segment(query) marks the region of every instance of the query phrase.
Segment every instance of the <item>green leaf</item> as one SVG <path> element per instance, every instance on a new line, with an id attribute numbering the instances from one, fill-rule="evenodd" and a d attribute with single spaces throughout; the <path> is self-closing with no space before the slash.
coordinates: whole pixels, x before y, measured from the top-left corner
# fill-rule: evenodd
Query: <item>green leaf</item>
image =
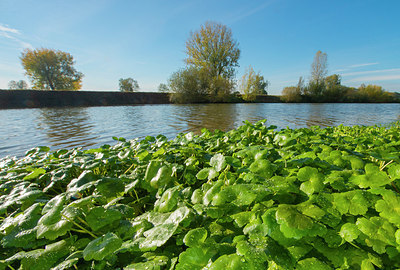
<path id="1" fill-rule="evenodd" d="M 205 241 L 207 237 L 207 230 L 204 228 L 197 228 L 189 231 L 185 236 L 183 240 L 184 243 L 189 247 L 194 247 L 201 246 Z"/>
<path id="2" fill-rule="evenodd" d="M 361 159 L 357 157 L 353 156 L 349 158 L 349 160 L 351 164 L 352 169 L 355 170 L 360 170 L 364 169 L 364 161 Z"/>
<path id="3" fill-rule="evenodd" d="M 89 170 L 86 170 L 81 173 L 79 177 L 74 179 L 69 183 L 67 187 L 67 191 L 71 193 L 81 192 L 95 185 L 95 182 L 98 178 L 98 176 L 93 173 L 93 172 Z"/>
<path id="4" fill-rule="evenodd" d="M 176 208 L 178 201 L 179 192 L 180 186 L 175 186 L 177 187 L 170 188 L 165 191 L 164 192 L 161 197 L 161 198 L 157 200 L 154 206 L 154 210 L 159 212 L 164 213 L 172 211 Z"/>
<path id="5" fill-rule="evenodd" d="M 360 234 L 361 233 L 356 224 L 350 223 L 346 223 L 344 224 L 343 224 L 339 233 L 339 234 L 344 240 L 348 242 L 352 242 L 353 240 L 357 239 Z"/>
<path id="6" fill-rule="evenodd" d="M 395 236 L 397 244 L 399 244 L 400 246 L 400 229 L 398 229 L 395 234 Z"/>
<path id="7" fill-rule="evenodd" d="M 78 262 L 83 256 L 82 253 L 84 252 L 80 251 L 77 251 L 73 253 L 66 258 L 65 257 L 64 261 L 55 266 L 50 269 L 52 270 L 65 270 L 72 269 Z"/>
<path id="8" fill-rule="evenodd" d="M 154 256 L 151 260 L 144 262 L 132 264 L 129 265 L 125 267 L 124 266 L 124 270 L 156 270 L 163 269 L 163 267 L 167 265 L 169 261 L 169 258 L 165 256 Z"/>
<path id="9" fill-rule="evenodd" d="M 144 178 L 145 181 L 150 183 L 151 179 L 155 177 L 156 176 L 158 171 L 162 166 L 162 165 L 161 161 L 155 160 L 151 160 L 148 164 L 146 170 Z"/>
<path id="10" fill-rule="evenodd" d="M 209 261 L 216 253 L 216 252 L 215 248 L 211 247 L 191 247 L 187 249 L 179 255 L 179 261 L 177 265 L 176 266 L 176 270 L 185 270 L 189 269 L 194 270 L 200 270 L 207 265 Z"/>
<path id="11" fill-rule="evenodd" d="M 307 166 L 302 168 L 298 171 L 297 178 L 302 182 L 303 182 L 300 186 L 300 190 L 301 190 L 309 196 L 310 196 L 315 193 L 320 192 L 324 187 L 322 174 L 319 173 L 317 169 L 312 167 Z"/>
<path id="12" fill-rule="evenodd" d="M 280 204 L 277 209 L 276 214 L 276 220 L 280 225 L 280 229 L 286 237 L 291 238 L 299 239 L 305 236 L 316 236 L 318 235 L 323 236 L 326 232 L 326 227 L 323 225 L 315 222 L 309 217 L 301 213 L 297 207 L 292 205 Z"/>
<path id="13" fill-rule="evenodd" d="M 95 185 L 96 186 L 96 190 L 103 196 L 107 198 L 112 198 L 117 197 L 125 191 L 125 184 L 118 178 L 103 178 L 99 180 L 98 180 Z"/>
<path id="14" fill-rule="evenodd" d="M 43 241 L 38 241 L 36 238 L 37 229 L 36 226 L 38 221 L 41 216 L 41 206 L 37 203 L 27 209 L 22 213 L 14 217 L 10 216 L 3 220 L 3 222 L 1 225 L 0 230 L 4 235 L 1 240 L 3 247 L 7 248 L 14 247 L 18 247 L 26 249 L 38 246 L 40 246 Z"/>
<path id="15" fill-rule="evenodd" d="M 248 211 L 244 212 L 240 212 L 233 215 L 231 215 L 231 216 L 239 227 L 242 227 L 249 223 L 251 223 L 256 217 L 256 213 L 252 211 Z"/>
<path id="16" fill-rule="evenodd" d="M 208 205 L 209 205 L 214 198 L 215 195 L 220 192 L 221 189 L 224 184 L 225 183 L 221 180 L 217 180 L 219 181 L 215 182 L 213 186 L 204 194 L 203 199 L 203 204 L 207 206 Z"/>
<path id="17" fill-rule="evenodd" d="M 164 187 L 173 181 L 172 174 L 172 169 L 168 166 L 165 165 L 158 169 L 158 170 L 156 174 L 150 181 L 150 185 L 154 188 L 160 188 Z"/>
<path id="18" fill-rule="evenodd" d="M 212 201 L 212 205 L 221 205 L 227 202 L 230 202 L 238 206 L 246 206 L 251 204 L 254 202 L 262 201 L 264 198 L 272 193 L 269 189 L 262 185 L 248 184 L 239 184 L 235 185 L 225 186 L 219 193 L 215 195 Z"/>
<path id="19" fill-rule="evenodd" d="M 20 252 L 9 258 L 5 261 L 11 262 L 15 260 L 21 260 L 21 264 L 19 269 L 24 270 L 24 269 L 35 270 L 47 270 L 51 268 L 62 258 L 66 256 L 69 252 L 70 242 L 65 240 L 60 240 L 62 241 L 56 242 L 46 246 L 45 249 L 39 249 L 33 250 L 26 252 Z"/>
<path id="20" fill-rule="evenodd" d="M 366 188 L 370 187 L 372 188 L 384 186 L 391 183 L 391 181 L 392 181 L 384 171 L 380 171 L 378 166 L 369 163 L 365 165 L 365 170 L 366 174 L 364 175 L 355 175 L 350 178 L 351 182 L 357 185 L 361 188 Z"/>
<path id="21" fill-rule="evenodd" d="M 385 246 L 389 245 L 396 246 L 396 240 L 395 236 L 396 228 L 390 223 L 384 219 L 380 217 L 371 217 L 370 219 L 362 218 L 358 218 L 356 224 L 359 230 L 365 234 L 368 238 L 365 240 L 366 244 L 374 249 L 377 253 L 382 254 L 386 252 Z"/>
<path id="22" fill-rule="evenodd" d="M 264 178 L 268 179 L 272 177 L 277 168 L 276 165 L 273 164 L 269 161 L 264 159 L 257 159 L 250 165 L 249 169 L 250 171 L 259 175 Z"/>
<path id="23" fill-rule="evenodd" d="M 239 241 L 236 245 L 236 249 L 237 249 L 236 253 L 241 256 L 243 256 L 246 260 L 250 262 L 255 266 L 256 266 L 256 269 L 264 269 L 267 263 L 268 259 L 268 257 L 264 249 L 252 245 L 246 241 Z"/>
<path id="24" fill-rule="evenodd" d="M 383 195 L 383 200 L 381 200 L 377 201 L 375 207 L 381 217 L 383 217 L 390 221 L 392 223 L 400 227 L 400 197 L 394 192 L 389 190 L 385 190 L 385 192 Z"/>
<path id="25" fill-rule="evenodd" d="M 243 257 L 236 254 L 232 254 L 228 255 L 224 255 L 220 256 L 215 262 L 214 261 L 208 269 L 211 270 L 219 270 L 223 269 L 238 270 L 248 270 L 255 269 L 248 262 L 243 259 Z"/>
<path id="26" fill-rule="evenodd" d="M 23 180 L 29 180 L 27 181 L 35 179 L 41 175 L 46 173 L 46 170 L 42 168 L 38 168 L 34 170 L 29 174 L 24 177 Z"/>
<path id="27" fill-rule="evenodd" d="M 93 231 L 96 231 L 121 219 L 122 215 L 118 210 L 110 209 L 105 209 L 105 208 L 101 206 L 91 209 L 90 211 L 86 216 L 86 220 L 90 227 Z"/>
<path id="28" fill-rule="evenodd" d="M 144 235 L 146 239 L 140 243 L 140 249 L 145 250 L 153 250 L 157 247 L 161 246 L 168 241 L 175 232 L 178 227 L 179 224 L 173 223 L 169 223 L 165 224 L 159 225 L 145 232 Z"/>
<path id="29" fill-rule="evenodd" d="M 218 153 L 213 156 L 210 161 L 210 165 L 218 172 L 222 171 L 227 165 L 225 157 L 222 154 Z"/>
<path id="30" fill-rule="evenodd" d="M 343 215 L 349 213 L 352 215 L 364 215 L 368 210 L 368 208 L 370 204 L 364 195 L 364 191 L 358 190 L 352 190 L 354 191 L 350 191 L 342 193 L 335 193 L 333 194 L 334 198 L 334 205 L 339 212 Z"/>
<path id="31" fill-rule="evenodd" d="M 316 258 L 308 258 L 298 262 L 298 264 L 296 268 L 298 270 L 331 270 L 332 268 L 326 264 L 322 262 Z"/>
<path id="32" fill-rule="evenodd" d="M 307 166 L 300 169 L 297 174 L 297 179 L 298 177 L 299 181 L 304 182 L 309 180 L 312 178 L 319 178 L 320 176 L 318 169 L 311 167 Z"/>
<path id="33" fill-rule="evenodd" d="M 180 207 L 169 215 L 167 219 L 162 223 L 144 232 L 145 239 L 139 244 L 140 249 L 145 250 L 153 250 L 156 248 L 161 246 L 168 241 L 175 232 L 182 221 L 188 217 L 190 210 L 186 207 Z"/>
<path id="34" fill-rule="evenodd" d="M 44 207 L 42 211 L 43 216 L 39 219 L 37 229 L 37 238 L 46 238 L 50 240 L 53 240 L 60 236 L 65 234 L 72 228 L 72 224 L 69 220 L 73 220 L 75 216 L 75 212 L 70 208 L 64 209 L 64 205 L 66 201 L 66 197 L 64 193 L 55 197 L 48 202 Z"/>
<path id="35" fill-rule="evenodd" d="M 205 180 L 206 179 L 211 180 L 217 177 L 218 176 L 218 172 L 213 168 L 202 168 L 196 175 L 197 179 L 201 180 Z"/>
<path id="36" fill-rule="evenodd" d="M 90 242 L 83 251 L 83 257 L 86 261 L 93 260 L 102 260 L 106 257 L 114 252 L 120 248 L 122 244 L 122 240 L 117 236 L 110 232 Z"/>

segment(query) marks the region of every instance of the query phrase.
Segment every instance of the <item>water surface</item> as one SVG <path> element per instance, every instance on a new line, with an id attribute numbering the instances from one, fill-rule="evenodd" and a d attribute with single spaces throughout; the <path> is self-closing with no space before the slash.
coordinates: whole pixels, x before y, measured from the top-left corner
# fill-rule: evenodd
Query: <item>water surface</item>
<path id="1" fill-rule="evenodd" d="M 112 136 L 123 137 L 127 139 L 142 138 L 148 135 L 155 136 L 162 133 L 171 139 L 181 132 L 191 132 L 199 133 L 203 127 L 211 130 L 218 129 L 226 131 L 239 127 L 246 120 L 253 122 L 263 119 L 267 119 L 266 125 L 276 125 L 278 129 L 308 127 L 318 125 L 322 127 L 342 125 L 382 125 L 400 120 L 400 104 L 299 104 L 265 103 L 263 104 L 202 104 L 180 105 L 149 105 L 108 107 L 24 109 L 0 110 L 0 158 L 9 155 L 21 156 L 29 149 L 39 145 L 49 146 L 53 150 L 64 148 L 80 147 L 89 148 L 114 143 Z"/>

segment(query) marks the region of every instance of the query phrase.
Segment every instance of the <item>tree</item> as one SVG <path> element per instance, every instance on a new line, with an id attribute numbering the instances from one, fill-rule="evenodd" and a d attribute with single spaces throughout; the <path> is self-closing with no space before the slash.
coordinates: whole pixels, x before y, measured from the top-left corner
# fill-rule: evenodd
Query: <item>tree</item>
<path id="1" fill-rule="evenodd" d="M 318 51 L 315 56 L 311 68 L 311 80 L 309 81 L 312 81 L 317 84 L 322 84 L 327 74 L 327 54 L 320 51 Z"/>
<path id="2" fill-rule="evenodd" d="M 238 47 L 238 43 L 233 39 L 231 30 L 227 26 L 213 22 L 207 22 L 199 28 L 200 29 L 192 33 L 186 43 L 186 49 L 187 57 L 185 61 L 189 66 L 194 67 L 199 70 L 207 76 L 209 85 L 207 88 L 210 101 L 218 101 L 225 100 L 229 95 L 233 89 L 234 85 L 233 79 L 235 74 L 235 67 L 238 67 L 238 60 L 240 56 L 240 50 Z M 227 86 L 231 86 L 228 90 Z"/>
<path id="3" fill-rule="evenodd" d="M 305 84 L 304 79 L 301 75 L 299 78 L 299 80 L 297 86 L 297 90 L 299 95 L 302 96 L 300 95 L 304 95 L 305 88 Z"/>
<path id="4" fill-rule="evenodd" d="M 132 78 L 129 78 L 125 79 L 121 78 L 119 81 L 119 90 L 123 92 L 133 92 L 138 90 L 139 89 L 140 89 L 138 82 Z"/>
<path id="5" fill-rule="evenodd" d="M 325 90 L 324 88 L 323 97 L 323 101 L 330 102 L 341 102 L 345 101 L 346 97 L 345 96 L 347 91 L 347 87 L 341 85 L 341 79 L 340 75 L 336 74 L 335 74 L 325 77 L 324 82 Z"/>
<path id="6" fill-rule="evenodd" d="M 187 67 L 189 68 L 182 69 L 172 74 L 169 80 L 169 88 L 172 93 L 170 97 L 171 101 L 177 103 L 189 103 L 202 102 L 206 101 L 207 97 L 208 87 L 209 83 L 205 74 L 202 70 L 194 67 Z"/>
<path id="7" fill-rule="evenodd" d="M 75 63 L 71 54 L 57 50 L 43 48 L 34 50 L 26 49 L 23 51 L 21 57 L 22 65 L 25 70 L 25 74 L 30 78 L 33 89 L 68 90 L 79 90 L 81 87 L 83 75 L 82 73 L 77 71 L 73 66 Z"/>
<path id="8" fill-rule="evenodd" d="M 158 91 L 164 93 L 168 93 L 170 91 L 167 85 L 163 83 L 160 83 L 158 87 Z"/>
<path id="9" fill-rule="evenodd" d="M 11 80 L 13 81 L 10 81 L 8 85 L 10 90 L 23 90 L 28 89 L 28 84 L 23 80 L 17 81 Z"/>
<path id="10" fill-rule="evenodd" d="M 250 65 L 249 67 L 245 73 L 242 78 L 241 83 L 240 89 L 243 94 L 243 99 L 249 101 L 253 101 L 255 100 L 257 95 L 266 94 L 268 94 L 266 90 L 269 84 L 260 73 L 255 73 L 252 67 Z"/>
<path id="11" fill-rule="evenodd" d="M 381 86 L 375 85 L 368 85 L 362 84 L 358 89 L 357 93 L 359 97 L 359 101 L 364 102 L 386 102 L 390 101 L 390 96 Z"/>
<path id="12" fill-rule="evenodd" d="M 320 51 L 318 51 L 315 56 L 313 62 L 311 66 L 311 75 L 310 80 L 308 85 L 305 89 L 305 95 L 312 101 L 321 101 L 321 98 L 325 89 L 324 80 L 327 73 L 327 54 Z"/>
<path id="13" fill-rule="evenodd" d="M 234 68 L 238 66 L 238 60 L 240 56 L 240 50 L 238 47 L 238 43 L 233 39 L 231 30 L 227 26 L 213 22 L 206 22 L 198 31 L 192 32 L 190 37 L 186 43 L 186 52 L 187 54 L 186 63 L 208 71 L 212 77 L 221 76 L 231 78 L 234 74 Z"/>
<path id="14" fill-rule="evenodd" d="M 285 87 L 282 91 L 282 100 L 286 102 L 292 103 L 293 102 L 301 102 L 302 100 L 301 94 L 298 87 L 292 86 L 290 87 Z"/>

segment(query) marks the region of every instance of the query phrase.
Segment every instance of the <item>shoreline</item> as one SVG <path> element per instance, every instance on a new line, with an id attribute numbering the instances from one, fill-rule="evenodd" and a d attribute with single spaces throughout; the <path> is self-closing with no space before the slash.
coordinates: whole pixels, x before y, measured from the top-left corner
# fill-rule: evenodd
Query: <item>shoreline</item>
<path id="1" fill-rule="evenodd" d="M 0 90 L 0 109 L 12 109 L 35 108 L 58 107 L 81 107 L 104 106 L 120 106 L 133 105 L 172 104 L 169 99 L 169 93 L 151 92 L 128 92 L 106 91 L 59 91 L 37 90 Z M 282 102 L 279 96 L 261 95 L 256 98 L 255 103 L 282 103 Z M 249 103 L 239 98 L 236 99 L 226 103 Z"/>

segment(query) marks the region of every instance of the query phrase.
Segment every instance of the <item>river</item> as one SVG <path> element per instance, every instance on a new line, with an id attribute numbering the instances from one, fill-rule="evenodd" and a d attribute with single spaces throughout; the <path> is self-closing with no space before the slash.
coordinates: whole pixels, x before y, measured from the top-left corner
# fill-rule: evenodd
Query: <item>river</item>
<path id="1" fill-rule="evenodd" d="M 322 127 L 342 125 L 383 125 L 400 120 L 400 104 L 303 104 L 260 103 L 256 104 L 202 104 L 180 105 L 152 105 L 101 107 L 49 108 L 41 109 L 20 109 L 0 110 L 0 158 L 8 155 L 13 156 L 22 156 L 27 150 L 36 146 L 48 146 L 53 150 L 64 148 L 80 147 L 89 148 L 115 143 L 112 137 L 123 137 L 127 139 L 142 138 L 148 135 L 155 136 L 161 133 L 171 139 L 179 133 L 194 132 L 199 134 L 203 127 L 211 130 L 218 129 L 226 131 L 239 127 L 246 120 L 253 122 L 263 119 L 267 119 L 266 125 L 275 125 L 279 129 L 308 127 L 318 125 Z"/>

